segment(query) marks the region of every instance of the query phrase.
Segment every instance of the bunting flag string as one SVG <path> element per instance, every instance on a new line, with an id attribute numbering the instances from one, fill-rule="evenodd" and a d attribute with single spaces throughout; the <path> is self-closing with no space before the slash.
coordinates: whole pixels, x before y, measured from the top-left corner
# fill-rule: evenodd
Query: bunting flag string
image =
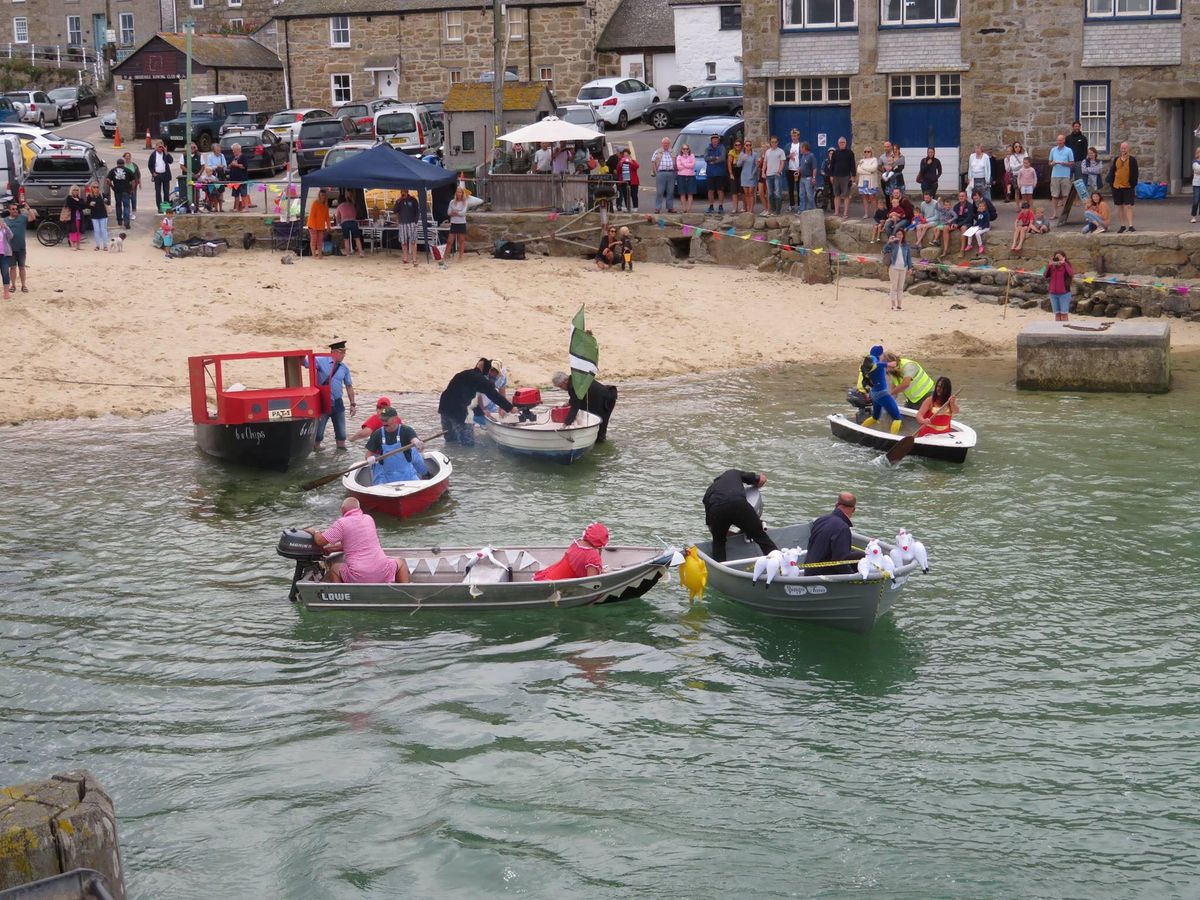
<path id="1" fill-rule="evenodd" d="M 720 230 L 682 223 L 677 223 L 683 236 L 700 235 L 710 235 L 713 240 L 719 240 L 725 237 L 734 237 L 744 241 L 752 240 L 769 244 L 782 250 L 802 254 L 811 253 L 815 255 L 827 253 L 831 263 L 844 264 L 854 262 L 861 264 L 879 261 L 876 257 L 858 254 L 849 254 L 824 248 L 808 248 L 790 245 L 761 233 L 750 231 L 739 235 L 731 225 Z M 947 263 L 915 258 L 913 264 L 927 270 L 948 272 L 957 271 L 988 272 L 1045 279 L 1044 269 L 1009 268 L 1005 266 L 973 265 L 969 262 Z M 1084 283 L 1139 288 L 1149 288 L 1167 293 L 1186 295 L 1192 290 L 1200 287 L 1184 283 L 1168 284 L 1160 280 L 1154 281 L 1121 280 L 1115 277 L 1098 275 L 1076 278 Z M 666 229 L 669 223 L 661 217 L 646 216 L 646 221 L 657 224 L 658 229 Z M 557 214 L 550 214 L 551 221 L 557 218 Z"/>

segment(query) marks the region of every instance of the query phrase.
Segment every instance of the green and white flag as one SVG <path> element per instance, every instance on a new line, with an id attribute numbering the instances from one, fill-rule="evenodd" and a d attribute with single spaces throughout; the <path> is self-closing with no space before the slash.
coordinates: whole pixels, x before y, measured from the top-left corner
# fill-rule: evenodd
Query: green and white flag
<path id="1" fill-rule="evenodd" d="M 584 307 L 582 305 L 572 321 L 572 328 L 569 352 L 569 360 L 571 371 L 571 387 L 576 397 L 580 400 L 584 399 L 598 371 L 598 344 L 594 336 L 585 327 Z"/>

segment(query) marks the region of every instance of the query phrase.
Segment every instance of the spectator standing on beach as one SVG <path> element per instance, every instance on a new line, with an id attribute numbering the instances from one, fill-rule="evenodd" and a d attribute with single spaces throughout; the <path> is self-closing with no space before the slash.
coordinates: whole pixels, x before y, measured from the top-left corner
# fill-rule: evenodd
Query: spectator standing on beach
<path id="1" fill-rule="evenodd" d="M 401 188 L 399 197 L 394 204 L 393 211 L 396 217 L 398 225 L 398 240 L 401 251 L 401 265 L 410 262 L 414 266 L 418 265 L 416 255 L 417 229 L 419 214 L 419 201 L 405 188 Z"/>
<path id="2" fill-rule="evenodd" d="M 1005 201 L 1019 200 L 1019 194 L 1017 180 L 1019 172 L 1028 156 L 1023 150 L 1023 146 L 1018 140 L 1011 144 L 1008 154 L 1005 158 Z"/>
<path id="3" fill-rule="evenodd" d="M 121 160 L 109 170 L 107 177 L 116 210 L 117 226 L 130 228 L 131 204 L 130 197 L 133 184 L 132 172 L 124 164 Z"/>
<path id="4" fill-rule="evenodd" d="M 1055 321 L 1067 322 L 1069 317 L 1069 310 L 1072 297 L 1071 290 L 1074 273 L 1071 265 L 1062 250 L 1054 253 L 1050 262 L 1043 273 L 1047 281 Z"/>
<path id="5" fill-rule="evenodd" d="M 533 167 L 534 173 L 547 175 L 551 173 L 553 161 L 553 155 L 550 144 L 543 142 L 534 154 Z"/>
<path id="6" fill-rule="evenodd" d="M 885 145 L 885 155 L 880 161 L 881 170 L 887 175 L 885 181 L 889 190 L 898 188 L 902 193 L 906 191 L 905 179 L 903 173 L 906 162 L 899 144 Z"/>
<path id="7" fill-rule="evenodd" d="M 834 214 L 848 219 L 852 186 L 857 170 L 857 165 L 853 151 L 849 149 L 846 137 L 840 137 L 832 156 L 831 174 L 833 182 Z"/>
<path id="8" fill-rule="evenodd" d="M 984 153 L 982 145 L 976 144 L 973 152 L 968 159 L 968 183 L 974 190 L 979 190 L 982 195 L 990 199 L 990 194 L 992 182 L 991 167 L 991 159 L 989 155 Z"/>
<path id="9" fill-rule="evenodd" d="M 465 255 L 465 240 L 467 229 L 467 212 L 468 206 L 465 188 L 460 184 L 456 189 L 454 196 L 448 206 L 448 214 L 450 227 L 446 255 L 447 261 L 454 253 L 457 246 L 457 261 L 463 262 Z"/>
<path id="10" fill-rule="evenodd" d="M 770 139 L 770 144 L 763 156 L 763 173 L 766 180 L 768 200 L 767 206 L 772 214 L 780 215 L 782 211 L 783 199 L 784 181 L 787 176 L 787 153 L 779 145 L 778 137 L 773 135 Z"/>
<path id="11" fill-rule="evenodd" d="M 1083 160 L 1080 167 L 1080 173 L 1087 186 L 1089 193 L 1099 191 L 1103 178 L 1103 163 L 1098 157 L 1098 152 L 1096 148 L 1092 147 L 1087 149 L 1086 156 Z"/>
<path id="12" fill-rule="evenodd" d="M 1112 189 L 1112 195 L 1121 224 L 1117 233 L 1137 231 L 1133 225 L 1133 211 L 1136 186 L 1139 178 L 1138 160 L 1130 154 L 1130 146 L 1128 142 L 1121 142 L 1118 156 L 1113 160 L 1106 180 Z"/>
<path id="13" fill-rule="evenodd" d="M 742 208 L 741 174 L 742 166 L 741 161 L 744 149 L 742 140 L 735 140 L 727 156 L 729 180 L 729 190 L 731 198 L 732 211 L 736 214 Z"/>
<path id="14" fill-rule="evenodd" d="M 638 210 L 638 195 L 639 183 L 638 170 L 639 166 L 637 162 L 632 156 L 630 149 L 627 147 L 621 151 L 619 159 L 616 164 L 616 172 L 621 199 L 626 211 L 631 212 Z"/>
<path id="15" fill-rule="evenodd" d="M 793 128 L 790 133 L 790 142 L 786 148 L 787 158 L 786 176 L 788 185 L 789 207 L 790 212 L 794 213 L 798 212 L 798 185 L 799 159 L 802 152 L 802 145 L 798 129 Z"/>
<path id="16" fill-rule="evenodd" d="M 1193 194 L 1191 210 L 1191 223 L 1196 223 L 1198 215 L 1200 215 L 1200 148 L 1197 148 L 1192 164 L 1192 180 Z"/>
<path id="17" fill-rule="evenodd" d="M 234 200 L 234 212 L 243 211 L 251 206 L 247 193 L 246 182 L 248 175 L 248 168 L 240 144 L 234 143 L 231 147 L 231 158 L 229 162 L 229 179 L 233 184 L 232 196 Z"/>
<path id="18" fill-rule="evenodd" d="M 88 190 L 87 207 L 90 212 L 96 251 L 102 250 L 107 252 L 109 248 L 108 223 L 108 209 L 103 197 L 102 191 L 98 185 L 89 185 Z"/>
<path id="19" fill-rule="evenodd" d="M 310 252 L 313 257 L 318 259 L 323 257 L 325 235 L 329 228 L 330 220 L 329 208 L 324 191 L 320 189 L 315 200 L 309 210 L 306 224 L 308 229 L 310 241 Z"/>
<path id="20" fill-rule="evenodd" d="M 798 212 L 803 212 L 815 208 L 815 199 L 817 168 L 817 161 L 807 141 L 802 141 L 800 145 L 800 152 L 796 177 L 798 200 Z"/>
<path id="21" fill-rule="evenodd" d="M 1034 191 L 1038 180 L 1037 170 L 1033 166 L 1032 159 L 1026 155 L 1022 161 L 1021 168 L 1015 173 L 1015 188 L 1019 201 L 1032 203 Z"/>
<path id="22" fill-rule="evenodd" d="M 357 247 L 357 252 L 360 257 L 364 257 L 362 232 L 358 222 L 357 210 L 351 196 L 347 192 L 342 198 L 335 211 L 336 222 L 341 228 L 344 241 L 344 248 L 346 256 L 351 256 Z"/>
<path id="23" fill-rule="evenodd" d="M 70 188 L 60 220 L 66 223 L 68 234 L 68 242 L 76 251 L 80 250 L 83 227 L 82 226 L 83 212 L 86 207 L 78 185 L 74 185 Z"/>
<path id="24" fill-rule="evenodd" d="M 7 219 L 0 219 L 0 277 L 3 287 L 3 300 L 7 301 L 12 298 L 12 291 L 10 285 L 10 273 L 13 260 L 13 250 L 12 246 L 13 234 L 7 223 Z"/>
<path id="25" fill-rule="evenodd" d="M 757 185 L 760 158 L 758 153 L 754 151 L 752 141 L 746 140 L 739 158 L 740 172 L 740 181 L 746 212 L 755 213 L 755 189 Z"/>
<path id="26" fill-rule="evenodd" d="M 670 153 L 670 138 L 663 138 L 659 149 L 654 152 L 651 158 L 651 167 L 655 174 L 655 213 L 661 212 L 664 203 L 668 212 L 673 212 L 676 176 L 674 154 Z"/>
<path id="27" fill-rule="evenodd" d="M 867 219 L 871 214 L 871 207 L 875 205 L 875 197 L 880 193 L 879 182 L 879 160 L 874 157 L 872 148 L 868 146 L 863 149 L 863 157 L 858 161 L 856 169 L 858 192 L 863 205 L 863 219 Z"/>
<path id="28" fill-rule="evenodd" d="M 921 160 L 918 172 L 918 179 L 922 192 L 936 196 L 943 171 L 941 161 L 937 158 L 935 148 L 929 146 L 925 157 Z"/>
<path id="29" fill-rule="evenodd" d="M 685 143 L 681 148 L 675 159 L 676 169 L 676 181 L 681 203 L 681 212 L 685 214 L 691 212 L 694 198 L 696 179 L 695 175 L 696 157 L 692 152 L 689 145 Z"/>
<path id="30" fill-rule="evenodd" d="M 1050 179 L 1050 190 L 1052 202 L 1052 218 L 1057 219 L 1059 215 L 1059 209 L 1069 191 L 1073 189 L 1071 183 L 1075 159 L 1073 152 L 1066 144 L 1066 137 L 1063 133 L 1056 136 L 1056 145 L 1049 150 L 1049 160 L 1053 164 Z"/>
<path id="31" fill-rule="evenodd" d="M 190 196 L 191 200 L 192 211 L 198 212 L 200 207 L 200 199 L 201 193 L 196 183 L 203 169 L 203 160 L 197 144 L 193 141 L 190 145 L 190 153 L 185 155 L 185 159 L 180 161 L 180 174 L 181 178 L 180 189 L 181 196 Z M 187 170 L 188 160 L 190 160 L 191 172 Z"/>
<path id="32" fill-rule="evenodd" d="M 1080 174 L 1080 165 L 1087 155 L 1088 145 L 1087 137 L 1082 132 L 1080 121 L 1076 120 L 1072 124 L 1071 133 L 1065 138 L 1065 144 L 1072 152 L 1074 159 L 1074 165 L 1072 175 L 1074 177 Z"/>
<path id="33" fill-rule="evenodd" d="M 705 152 L 705 161 L 708 202 L 707 213 L 714 213 L 714 199 L 717 203 L 716 213 L 724 214 L 723 204 L 727 185 L 727 174 L 728 168 L 727 151 L 719 136 L 714 134 L 710 138 L 710 143 Z"/>
<path id="34" fill-rule="evenodd" d="M 155 209 L 161 209 L 162 204 L 169 202 L 170 190 L 171 168 L 175 158 L 166 149 L 164 142 L 160 140 L 148 159 L 148 169 L 153 180 L 155 192 Z"/>
<path id="35" fill-rule="evenodd" d="M 12 251 L 12 265 L 16 267 L 22 292 L 27 292 L 26 267 L 27 241 L 27 228 L 37 217 L 37 211 L 25 204 L 13 200 L 8 205 L 7 218 L 4 220 L 12 233 L 11 247 Z M 16 279 L 14 277 L 13 282 L 15 286 Z"/>
<path id="36" fill-rule="evenodd" d="M 135 163 L 131 152 L 126 151 L 123 156 L 123 163 L 131 172 L 133 177 L 130 198 L 131 220 L 136 220 L 137 203 L 138 195 L 141 185 L 141 178 L 140 167 Z"/>
<path id="37" fill-rule="evenodd" d="M 885 245 L 883 251 L 883 261 L 889 272 L 890 280 L 889 298 L 892 310 L 901 310 L 903 293 L 908 274 L 913 269 L 911 250 L 905 239 L 906 231 L 901 229 L 896 231 Z"/>

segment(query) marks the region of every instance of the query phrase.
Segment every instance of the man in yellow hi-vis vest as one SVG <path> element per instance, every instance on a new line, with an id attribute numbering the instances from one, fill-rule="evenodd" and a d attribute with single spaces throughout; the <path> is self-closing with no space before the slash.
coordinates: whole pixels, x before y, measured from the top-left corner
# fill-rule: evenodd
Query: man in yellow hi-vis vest
<path id="1" fill-rule="evenodd" d="M 903 395 L 905 405 L 914 409 L 919 408 L 924 399 L 933 392 L 934 381 L 919 363 L 889 351 L 886 356 L 889 379 L 892 383 L 892 396 Z"/>

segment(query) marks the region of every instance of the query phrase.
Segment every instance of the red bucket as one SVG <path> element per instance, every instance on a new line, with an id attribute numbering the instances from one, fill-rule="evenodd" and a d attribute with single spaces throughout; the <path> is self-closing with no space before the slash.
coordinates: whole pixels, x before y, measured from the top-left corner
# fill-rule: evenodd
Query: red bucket
<path id="1" fill-rule="evenodd" d="M 561 424 L 566 422 L 570 413 L 570 405 L 563 405 L 551 409 L 551 418 L 552 422 Z"/>

